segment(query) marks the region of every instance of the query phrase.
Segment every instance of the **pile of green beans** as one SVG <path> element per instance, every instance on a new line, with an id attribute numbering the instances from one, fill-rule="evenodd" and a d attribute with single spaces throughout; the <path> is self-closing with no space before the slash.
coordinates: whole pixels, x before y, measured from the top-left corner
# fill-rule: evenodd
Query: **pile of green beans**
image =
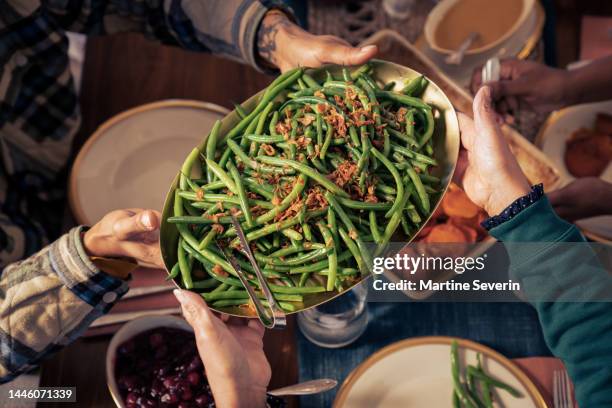
<path id="1" fill-rule="evenodd" d="M 344 68 L 340 78 L 326 72 L 325 78 L 319 81 L 300 68 L 280 75 L 261 95 L 256 107 L 250 112 L 238 104 L 235 111 L 240 120 L 234 128 L 221 135 L 221 121 L 215 124 L 202 151 L 196 148 L 184 161 L 174 199 L 173 215 L 166 221 L 176 225 L 179 235 L 177 250 L 178 260 L 168 276 L 184 288 L 198 291 L 213 307 L 248 306 L 248 297 L 235 272 L 224 258 L 217 242 L 230 247 L 253 285 L 258 286 L 253 269 L 242 252 L 229 215 L 235 215 L 240 221 L 255 257 L 280 305 L 288 311 L 300 310 L 305 297 L 315 293 L 344 290 L 371 270 L 373 245 L 380 252 L 401 224 L 405 237 L 412 237 L 428 217 L 439 194 L 441 181 L 429 173 L 438 164 L 433 156 L 434 109 L 419 97 L 428 85 L 425 77 L 418 77 L 402 87 L 378 81 L 372 66 L 365 65 L 352 71 Z"/>
<path id="2" fill-rule="evenodd" d="M 522 398 L 522 394 L 513 387 L 486 374 L 482 365 L 481 354 L 477 354 L 477 365 L 467 365 L 465 379 L 463 379 L 460 366 L 458 354 L 458 345 L 457 341 L 453 341 L 451 348 L 451 365 L 453 384 L 453 392 L 452 399 L 454 408 L 493 408 L 492 393 L 493 388 L 497 388 L 505 391 L 516 398 Z"/>

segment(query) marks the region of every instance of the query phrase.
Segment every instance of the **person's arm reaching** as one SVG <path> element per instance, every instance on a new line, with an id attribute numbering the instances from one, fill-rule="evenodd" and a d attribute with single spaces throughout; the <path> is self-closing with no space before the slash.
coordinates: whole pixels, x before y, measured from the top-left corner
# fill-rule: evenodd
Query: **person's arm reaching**
<path id="1" fill-rule="evenodd" d="M 528 183 L 511 154 L 496 122 L 489 87 L 484 87 L 478 93 L 474 102 L 474 122 L 465 116 L 461 116 L 462 143 L 467 152 L 467 167 L 459 176 L 469 197 L 493 216 L 502 213 L 501 223 L 490 230 L 491 234 L 505 243 L 510 253 L 512 278 L 520 281 L 524 292 L 537 311 L 547 343 L 553 353 L 564 361 L 574 383 L 577 400 L 581 407 L 612 407 L 612 301 L 612 278 L 597 260 L 596 256 L 576 227 L 560 219 L 554 212 L 545 195 L 532 203 L 521 200 L 522 208 L 511 205 L 530 191 Z M 568 242 L 582 243 L 569 247 Z M 517 211 L 504 211 L 507 207 Z"/>
<path id="2" fill-rule="evenodd" d="M 536 62 L 511 59 L 502 61 L 501 66 L 500 80 L 486 84 L 491 88 L 493 100 L 502 102 L 496 107 L 502 113 L 517 109 L 519 101 L 523 101 L 536 111 L 546 113 L 570 105 L 612 99 L 612 88 L 610 84 L 612 80 L 612 56 L 596 60 L 583 67 L 572 70 L 553 68 Z M 472 79 L 471 88 L 474 93 L 482 86 L 481 69 L 475 69 Z"/>
<path id="3" fill-rule="evenodd" d="M 144 264 L 161 267 L 161 259 L 158 242 L 159 213 L 153 211 L 133 210 L 118 210 L 110 213 L 90 229 L 76 227 L 39 252 L 21 261 L 10 264 L 3 269 L 0 276 L 0 382 L 6 382 L 35 366 L 43 359 L 79 337 L 95 319 L 107 312 L 129 288 L 122 276 L 114 276 L 100 270 L 92 261 L 92 257 L 126 257 L 136 259 Z"/>
<path id="4" fill-rule="evenodd" d="M 43 3 L 48 15 L 64 29 L 94 34 L 101 34 L 125 31 L 141 31 L 167 44 L 177 45 L 183 48 L 195 51 L 204 51 L 244 62 L 258 68 L 278 68 L 283 71 L 298 66 L 318 66 L 324 63 L 348 64 L 353 65 L 364 63 L 376 54 L 376 46 L 355 48 L 337 37 L 312 35 L 298 27 L 294 22 L 291 11 L 282 0 L 162 0 L 147 2 L 128 0 L 89 0 L 84 2 L 87 7 L 74 7 L 71 2 L 51 0 Z"/>

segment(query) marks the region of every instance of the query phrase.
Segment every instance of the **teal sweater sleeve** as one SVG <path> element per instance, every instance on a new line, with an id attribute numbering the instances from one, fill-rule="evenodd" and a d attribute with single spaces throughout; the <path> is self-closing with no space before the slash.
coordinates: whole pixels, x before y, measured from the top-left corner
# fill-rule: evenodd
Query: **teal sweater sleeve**
<path id="1" fill-rule="evenodd" d="M 612 407 L 612 302 L 598 301 L 612 296 L 612 278 L 597 260 L 595 254 L 577 228 L 559 218 L 552 208 L 547 198 L 543 197 L 512 219 L 494 228 L 489 233 L 506 244 L 510 257 L 512 278 L 520 281 L 524 292 L 537 311 L 547 344 L 555 355 L 563 360 L 574 383 L 576 398 L 581 408 L 602 407 Z M 583 242 L 577 245 L 568 245 L 567 242 Z M 523 243 L 537 243 L 532 246 Z"/>

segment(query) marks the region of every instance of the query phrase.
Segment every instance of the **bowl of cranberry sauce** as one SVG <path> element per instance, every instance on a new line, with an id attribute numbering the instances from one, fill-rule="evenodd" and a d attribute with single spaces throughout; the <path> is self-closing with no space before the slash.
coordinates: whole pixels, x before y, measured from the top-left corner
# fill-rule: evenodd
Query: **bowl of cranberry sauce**
<path id="1" fill-rule="evenodd" d="M 121 328 L 114 336 L 107 351 L 106 366 L 107 379 L 112 397 L 119 408 L 161 407 L 192 408 L 211 407 L 215 406 L 211 391 L 206 378 L 203 365 L 198 353 L 192 328 L 182 319 L 172 316 L 147 316 L 132 321 Z"/>

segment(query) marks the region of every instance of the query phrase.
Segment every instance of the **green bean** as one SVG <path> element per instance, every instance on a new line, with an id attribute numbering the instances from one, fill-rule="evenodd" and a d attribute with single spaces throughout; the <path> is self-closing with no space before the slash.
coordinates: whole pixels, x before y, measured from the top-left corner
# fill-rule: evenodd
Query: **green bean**
<path id="1" fill-rule="evenodd" d="M 261 225 L 273 219 L 279 214 L 286 210 L 291 204 L 301 193 L 305 187 L 307 182 L 307 176 L 300 174 L 297 178 L 295 182 L 294 186 L 291 192 L 276 206 L 268 212 L 256 218 L 255 223 Z"/>
<path id="2" fill-rule="evenodd" d="M 298 217 L 294 217 L 288 219 L 271 224 L 269 224 L 257 230 L 252 231 L 246 234 L 246 237 L 249 242 L 262 237 L 294 226 L 300 223 Z M 321 213 L 321 211 L 313 211 L 312 214 L 316 215 Z M 238 244 L 238 240 L 232 242 L 233 247 Z"/>
<path id="3" fill-rule="evenodd" d="M 382 243 L 382 236 L 381 236 L 379 228 L 377 224 L 376 213 L 375 211 L 371 210 L 369 213 L 369 215 L 370 229 L 375 243 L 379 244 Z"/>
<path id="4" fill-rule="evenodd" d="M 221 299 L 223 300 L 218 300 L 212 303 L 212 306 L 218 308 L 223 308 L 227 307 L 236 306 L 246 305 L 243 299 Z M 290 303 L 286 302 L 278 302 L 278 305 L 284 310 L 289 312 L 293 312 L 297 310 L 296 306 Z M 267 300 L 262 300 L 261 303 L 265 306 L 269 307 Z"/>
<path id="5" fill-rule="evenodd" d="M 194 225 L 199 225 L 222 224 L 231 224 L 232 222 L 231 216 L 224 216 L 220 217 L 212 216 L 172 216 L 167 219 L 168 222 L 172 224 L 183 225 L 189 224 Z M 236 218 L 243 218 L 243 215 Z"/>
<path id="6" fill-rule="evenodd" d="M 230 161 L 228 165 L 229 170 L 232 177 L 237 190 L 237 194 L 239 198 L 242 211 L 248 228 L 250 228 L 254 226 L 253 218 L 250 209 L 249 201 L 245 190 L 242 181 L 241 177 L 237 169 L 234 164 Z"/>
<path id="7" fill-rule="evenodd" d="M 476 408 L 467 394 L 461 381 L 460 377 L 460 373 L 458 353 L 458 346 L 457 341 L 453 341 L 451 345 L 451 366 L 452 378 L 455 392 L 459 400 L 464 407 L 471 408 Z"/>
<path id="8" fill-rule="evenodd" d="M 188 183 L 187 179 L 190 177 L 193 165 L 199 156 L 200 152 L 198 148 L 194 148 L 189 155 L 188 155 L 181 168 L 181 172 L 179 180 L 179 185 L 180 189 L 185 190 L 188 188 Z"/>
<path id="9" fill-rule="evenodd" d="M 181 237 L 187 242 L 191 245 L 197 247 L 198 242 L 193 235 L 187 226 L 183 224 L 178 224 L 177 229 Z M 174 212 L 175 216 L 180 217 L 184 215 L 183 206 L 183 202 L 180 196 L 177 191 L 174 198 Z"/>
<path id="10" fill-rule="evenodd" d="M 426 125 L 425 132 L 423 136 L 419 142 L 419 148 L 423 148 L 425 146 L 430 142 L 433 135 L 434 127 L 434 119 L 433 114 L 431 109 L 422 109 L 426 117 Z M 427 153 L 430 154 L 434 153 L 431 151 Z"/>
<path id="11" fill-rule="evenodd" d="M 472 366 L 467 366 L 467 372 L 477 379 L 483 381 L 496 388 L 503 389 L 511 395 L 516 398 L 520 398 L 523 396 L 522 393 L 513 387 L 486 374 L 482 371 L 479 371 L 476 367 Z"/>
<path id="12" fill-rule="evenodd" d="M 278 122 L 279 118 L 280 115 L 278 111 L 274 111 L 272 115 L 272 117 L 269 124 L 269 131 L 271 136 L 277 136 L 278 134 L 276 130 L 276 126 Z"/>
<path id="13" fill-rule="evenodd" d="M 293 160 L 264 156 L 258 156 L 257 159 L 265 163 L 281 167 L 286 166 L 290 167 L 306 175 L 324 187 L 329 191 L 342 197 L 348 197 L 347 193 L 335 184 L 314 169 L 308 166 Z"/>
<path id="14" fill-rule="evenodd" d="M 321 147 L 319 156 L 321 160 L 324 160 L 328 149 L 332 141 L 333 136 L 334 132 L 333 126 L 329 124 L 328 124 L 325 138 L 322 147 Z"/>
<path id="15" fill-rule="evenodd" d="M 429 214 L 431 207 L 428 195 L 421 180 L 416 172 L 413 168 L 409 167 L 406 170 L 407 173 L 414 185 L 421 205 L 426 214 Z"/>
<path id="16" fill-rule="evenodd" d="M 392 82 L 387 83 L 383 88 L 384 91 L 392 91 L 394 88 L 396 84 L 393 80 Z M 376 87 L 375 89 L 377 89 Z"/>
<path id="17" fill-rule="evenodd" d="M 402 146 L 392 145 L 393 150 L 405 156 L 420 162 L 428 164 L 434 166 L 439 165 L 435 159 L 420 153 L 411 150 Z"/>
<path id="18" fill-rule="evenodd" d="M 308 87 L 313 88 L 319 88 L 320 86 L 320 84 L 309 75 L 305 73 L 302 76 L 302 78 Z"/>
<path id="19" fill-rule="evenodd" d="M 355 242 L 343 228 L 339 228 L 339 232 L 340 236 L 349 250 L 352 255 L 355 259 L 358 265 L 359 269 L 363 274 L 366 269 L 364 261 L 361 255 L 358 247 Z"/>
<path id="20" fill-rule="evenodd" d="M 359 210 L 365 210 L 384 211 L 388 210 L 392 207 L 392 203 L 382 203 L 372 202 L 358 201 L 339 197 L 338 199 L 339 203 L 346 207 Z"/>
<path id="21" fill-rule="evenodd" d="M 375 94 L 377 98 L 381 98 L 393 101 L 404 105 L 421 109 L 424 111 L 431 111 L 431 107 L 421 100 L 421 99 L 414 97 L 403 95 L 397 93 L 386 91 L 376 91 Z"/>
<path id="22" fill-rule="evenodd" d="M 214 160 L 217 146 L 217 142 L 220 129 L 222 124 L 220 120 L 217 120 L 214 125 L 208 137 L 206 145 L 206 159 L 210 160 Z M 213 180 L 213 173 L 211 168 L 207 166 L 206 170 L 206 174 L 208 182 L 211 183 Z M 237 112 L 239 105 L 237 105 Z"/>
<path id="23" fill-rule="evenodd" d="M 230 287 L 232 286 L 226 283 L 221 283 L 221 284 L 211 291 L 210 293 L 214 293 L 223 292 Z"/>
<path id="24" fill-rule="evenodd" d="M 200 242 L 197 248 L 198 250 L 206 249 L 219 232 L 219 229 L 213 226 Z"/>
<path id="25" fill-rule="evenodd" d="M 243 135 L 243 137 L 245 137 L 250 140 L 253 141 L 260 143 L 266 143 L 271 144 L 285 141 L 284 137 L 280 135 L 275 136 L 265 135 L 251 134 L 247 134 L 249 135 Z"/>
<path id="26" fill-rule="evenodd" d="M 299 267 L 276 267 L 282 269 L 290 274 L 297 274 L 306 273 L 317 272 L 324 269 L 327 269 L 329 265 L 329 261 L 327 259 Z M 347 251 L 338 255 L 337 260 L 338 263 L 342 262 L 348 259 L 352 256 L 351 252 L 347 250 Z"/>
<path id="27" fill-rule="evenodd" d="M 371 153 L 386 167 L 393 177 L 396 183 L 396 198 L 392 206 L 385 215 L 386 218 L 390 218 L 393 214 L 400 210 L 401 206 L 401 202 L 403 198 L 404 194 L 404 186 L 403 182 L 399 173 L 393 164 L 381 153 L 376 149 L 372 147 Z"/>
<path id="28" fill-rule="evenodd" d="M 215 301 L 222 299 L 249 299 L 249 293 L 245 290 L 233 290 L 228 292 L 206 293 L 202 295 L 207 302 Z M 303 296 L 298 294 L 277 294 L 273 297 L 278 301 L 303 302 Z M 261 293 L 257 293 L 257 298 L 265 299 L 265 296 Z"/>
<path id="29" fill-rule="evenodd" d="M 257 161 L 248 157 L 246 153 L 242 150 L 240 146 L 233 141 L 228 139 L 227 144 L 228 146 L 241 161 L 246 165 L 256 171 L 266 173 L 282 174 L 285 175 L 291 174 L 294 172 L 292 170 L 275 167 L 267 166 L 260 165 Z"/>
<path id="30" fill-rule="evenodd" d="M 314 96 L 301 96 L 287 101 L 278 109 L 282 112 L 286 108 L 292 105 L 298 104 L 303 105 L 315 105 L 315 106 L 320 104 L 332 107 L 342 116 L 346 119 L 346 116 L 342 110 L 334 103 L 329 101 L 329 100 Z"/>
<path id="31" fill-rule="evenodd" d="M 322 146 L 324 142 L 323 129 L 323 120 L 322 116 L 318 113 L 317 112 L 315 121 L 316 125 L 317 139 L 317 145 Z"/>
<path id="32" fill-rule="evenodd" d="M 193 289 L 193 283 L 191 273 L 191 269 L 187 260 L 185 252 L 183 248 L 183 242 L 182 238 L 179 238 L 177 250 L 177 254 L 178 262 L 180 270 L 181 277 L 186 289 Z"/>
<path id="33" fill-rule="evenodd" d="M 252 190 L 256 193 L 267 199 L 271 200 L 274 196 L 273 189 L 268 189 L 266 185 L 261 184 L 256 180 L 250 177 L 244 177 L 243 180 L 244 184 L 248 186 L 248 188 Z"/>
<path id="34" fill-rule="evenodd" d="M 398 211 L 392 215 L 388 222 L 377 250 L 377 253 L 380 253 L 384 247 L 389 241 L 400 223 L 401 223 L 402 211 Z M 400 202 L 400 208 L 405 208 L 406 205 L 411 194 L 411 190 L 408 190 Z"/>
<path id="35" fill-rule="evenodd" d="M 365 92 L 359 87 L 357 85 L 339 81 L 326 81 L 323 86 L 326 88 L 329 87 L 333 87 L 340 88 L 346 90 L 350 89 L 356 94 L 363 107 L 366 111 L 370 111 L 370 102 Z"/>
<path id="36" fill-rule="evenodd" d="M 196 289 L 208 289 L 217 287 L 219 283 L 216 279 L 212 278 L 207 279 L 193 282 L 193 288 Z"/>
<path id="37" fill-rule="evenodd" d="M 302 254 L 292 258 L 280 259 L 282 258 L 271 256 L 266 256 L 256 253 L 255 256 L 258 261 L 274 266 L 294 266 L 303 264 L 312 261 L 317 260 L 323 257 L 327 256 L 328 250 L 326 247 L 321 249 L 316 249 L 312 251 Z M 301 247 L 298 244 L 297 247 Z"/>
<path id="38" fill-rule="evenodd" d="M 406 81 L 405 80 L 406 86 L 402 89 L 401 93 L 402 93 L 406 95 L 413 96 L 418 89 L 420 89 L 421 85 L 421 80 L 425 77 L 422 75 L 411 79 L 412 80 Z"/>
<path id="39" fill-rule="evenodd" d="M 284 90 L 301 76 L 304 69 L 298 68 L 290 72 L 289 71 L 285 77 L 272 87 L 268 87 L 262 99 L 252 112 L 251 112 L 243 119 L 231 130 L 229 131 L 224 140 L 230 140 L 242 133 L 255 117 L 261 113 L 268 103 L 274 99 L 278 94 Z"/>
<path id="40" fill-rule="evenodd" d="M 239 118 L 240 119 L 242 120 L 243 119 L 247 116 L 247 114 L 244 109 L 240 104 L 234 103 L 234 105 L 235 111 Z"/>
<path id="41" fill-rule="evenodd" d="M 288 238 L 293 241 L 302 241 L 303 239 L 303 235 L 298 232 L 290 228 L 286 228 L 286 229 L 281 230 L 281 234 L 285 235 Z"/>
<path id="42" fill-rule="evenodd" d="M 302 230 L 304 237 L 305 240 L 308 241 L 312 241 L 313 239 L 313 237 L 311 229 L 308 223 L 302 223 Z"/>
<path id="43" fill-rule="evenodd" d="M 176 278 L 180 273 L 180 266 L 178 262 L 172 267 L 172 268 L 170 272 L 166 278 L 164 279 L 168 280 L 172 280 Z"/>
<path id="44" fill-rule="evenodd" d="M 235 184 L 226 172 L 215 162 L 206 158 L 206 164 L 219 179 L 223 182 L 232 193 L 237 194 L 237 188 Z"/>
<path id="45" fill-rule="evenodd" d="M 327 291 L 333 291 L 336 279 L 338 263 L 338 259 L 336 249 L 334 243 L 333 238 L 329 230 L 322 221 L 318 221 L 317 225 L 324 239 L 327 251 L 328 263 L 328 271 L 327 282 L 326 287 Z"/>

